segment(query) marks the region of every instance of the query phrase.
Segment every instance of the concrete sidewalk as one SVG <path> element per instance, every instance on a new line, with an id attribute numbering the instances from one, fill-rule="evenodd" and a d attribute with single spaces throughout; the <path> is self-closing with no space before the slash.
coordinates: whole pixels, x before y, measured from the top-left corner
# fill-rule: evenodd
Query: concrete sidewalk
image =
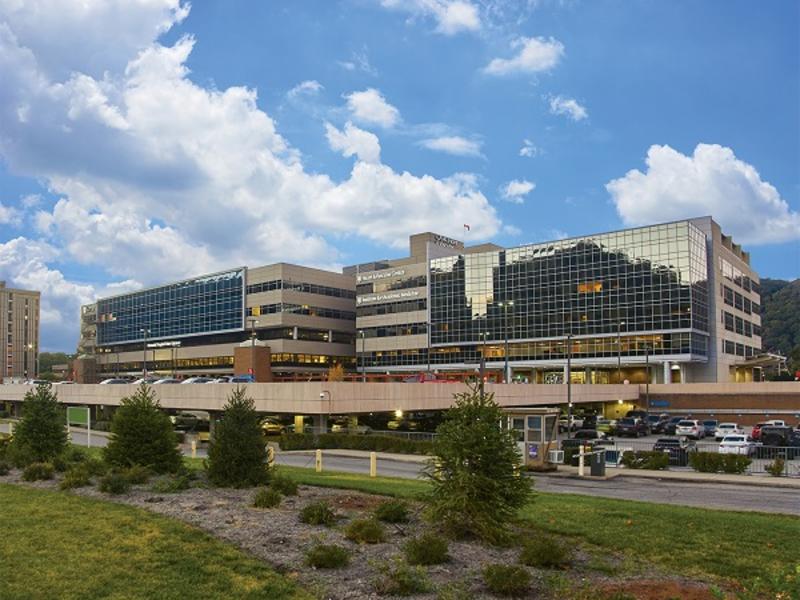
<path id="1" fill-rule="evenodd" d="M 775 477 L 767 475 L 741 475 L 718 473 L 703 473 L 691 471 L 654 471 L 635 469 L 613 468 L 606 468 L 606 477 L 584 477 L 589 480 L 613 479 L 619 477 L 647 479 L 696 483 L 709 483 L 788 488 L 795 488 L 800 490 L 800 478 L 794 477 Z M 537 473 L 537 476 L 578 478 L 578 468 L 559 464 L 558 471 L 550 473 Z M 590 472 L 587 465 L 585 472 Z"/>

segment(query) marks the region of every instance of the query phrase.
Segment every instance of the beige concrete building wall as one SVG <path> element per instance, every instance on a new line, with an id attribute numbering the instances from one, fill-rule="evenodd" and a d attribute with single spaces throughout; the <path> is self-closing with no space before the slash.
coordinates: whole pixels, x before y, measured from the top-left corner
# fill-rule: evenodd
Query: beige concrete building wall
<path id="1" fill-rule="evenodd" d="M 5 282 L 0 282 L 0 332 L 3 337 L 3 350 L 0 354 L 0 377 L 4 380 L 38 377 L 38 369 L 40 306 L 40 292 L 5 287 Z"/>

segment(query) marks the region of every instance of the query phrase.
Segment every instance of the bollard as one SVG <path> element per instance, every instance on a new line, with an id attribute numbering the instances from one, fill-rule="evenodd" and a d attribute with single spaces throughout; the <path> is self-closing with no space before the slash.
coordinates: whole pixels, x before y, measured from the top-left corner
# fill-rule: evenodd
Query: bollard
<path id="1" fill-rule="evenodd" d="M 579 446 L 579 458 L 578 473 L 579 477 L 584 477 L 584 468 L 585 460 L 584 458 L 585 446 Z"/>
<path id="2" fill-rule="evenodd" d="M 319 450 L 316 450 L 316 460 L 315 464 L 316 472 L 322 472 L 322 450 L 317 449 Z"/>
<path id="3" fill-rule="evenodd" d="M 274 447 L 270 446 L 268 446 L 267 451 L 267 460 L 268 468 L 272 469 L 274 467 L 275 459 L 275 451 Z"/>
<path id="4" fill-rule="evenodd" d="M 377 477 L 377 455 L 374 451 L 370 453 L 370 477 Z"/>
<path id="5" fill-rule="evenodd" d="M 194 460 L 197 456 L 197 441 L 192 439 L 191 444 L 191 456 Z"/>

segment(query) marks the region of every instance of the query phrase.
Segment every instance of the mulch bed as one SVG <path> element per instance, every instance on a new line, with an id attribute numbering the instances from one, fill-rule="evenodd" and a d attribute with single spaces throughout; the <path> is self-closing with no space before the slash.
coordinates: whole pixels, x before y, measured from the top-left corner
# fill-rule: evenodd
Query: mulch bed
<path id="1" fill-rule="evenodd" d="M 420 506 L 412 504 L 412 518 L 408 524 L 384 524 L 387 534 L 385 543 L 359 545 L 344 538 L 344 526 L 354 518 L 368 516 L 386 498 L 358 492 L 300 485 L 299 495 L 284 497 L 279 507 L 272 509 L 258 509 L 251 506 L 254 491 L 205 487 L 201 485 L 179 493 L 167 494 L 152 492 L 152 483 L 133 487 L 128 494 L 112 496 L 99 492 L 96 487 L 78 488 L 67 493 L 126 504 L 178 519 L 233 544 L 264 561 L 322 598 L 337 600 L 383 598 L 375 592 L 376 563 L 402 555 L 402 545 L 407 539 L 425 531 L 427 526 L 419 516 Z M 627 593 L 629 598 L 656 599 L 676 597 L 704 600 L 711 597 L 707 586 L 674 578 L 649 577 L 646 583 L 604 575 L 585 567 L 592 557 L 579 550 L 570 570 L 559 572 L 585 590 L 588 584 L 596 591 L 592 598 L 602 598 L 615 593 Z M 456 583 L 467 588 L 469 598 L 494 598 L 484 587 L 481 576 L 482 567 L 492 563 L 513 564 L 517 562 L 518 549 L 492 547 L 473 542 L 453 542 L 449 550 L 451 559 L 447 564 L 425 567 L 434 589 L 449 583 Z M 350 565 L 341 569 L 313 569 L 305 565 L 305 553 L 318 542 L 341 545 L 351 552 Z M 335 509 L 339 518 L 335 527 L 313 526 L 299 522 L 299 510 L 308 503 L 324 499 Z M 547 580 L 553 572 L 529 568 L 533 581 L 528 598 L 566 598 L 550 592 Z M 21 472 L 14 470 L 0 481 L 44 489 L 56 489 L 59 481 L 21 482 Z M 436 592 L 413 596 L 420 599 L 437 599 Z M 673 594 L 664 596 L 660 588 Z"/>

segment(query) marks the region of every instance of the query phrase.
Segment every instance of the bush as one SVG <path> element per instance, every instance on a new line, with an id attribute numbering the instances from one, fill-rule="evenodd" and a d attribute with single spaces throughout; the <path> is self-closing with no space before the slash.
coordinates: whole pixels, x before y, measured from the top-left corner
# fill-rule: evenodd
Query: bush
<path id="1" fill-rule="evenodd" d="M 775 477 L 779 477 L 783 475 L 785 467 L 785 460 L 782 458 L 776 458 L 773 462 L 765 466 L 766 472 Z"/>
<path id="2" fill-rule="evenodd" d="M 385 541 L 385 532 L 383 527 L 377 520 L 370 518 L 364 518 L 362 519 L 356 519 L 350 522 L 345 529 L 344 534 L 347 539 L 360 544 L 364 543 L 371 544 L 379 543 Z"/>
<path id="3" fill-rule="evenodd" d="M 38 385 L 35 390 L 29 391 L 25 394 L 22 406 L 22 417 L 14 429 L 14 435 L 7 451 L 9 459 L 19 468 L 32 463 L 50 462 L 65 451 L 68 444 L 63 407 L 59 405 L 57 396 L 49 385 Z"/>
<path id="4" fill-rule="evenodd" d="M 530 586 L 531 581 L 531 577 L 528 571 L 522 567 L 515 565 L 492 564 L 484 568 L 482 573 L 484 582 L 487 588 L 493 593 L 498 595 L 516 597 L 521 597 L 526 595 Z"/>
<path id="5" fill-rule="evenodd" d="M 450 560 L 448 553 L 448 544 L 447 540 L 440 536 L 433 533 L 425 533 L 417 537 L 409 539 L 404 545 L 403 548 L 407 562 L 412 565 L 432 565 L 445 563 Z"/>
<path id="6" fill-rule="evenodd" d="M 362 435 L 339 433 L 316 434 L 283 434 L 279 440 L 280 450 L 337 449 L 346 449 L 407 454 L 430 454 L 432 450 L 432 442 L 421 440 L 413 440 L 386 435 L 376 435 L 368 434 Z"/>
<path id="7" fill-rule="evenodd" d="M 104 459 L 110 465 L 120 468 L 125 468 L 135 465 L 145 466 L 157 473 L 175 473 L 182 465 L 182 457 L 176 444 L 170 419 L 161 409 L 154 391 L 143 382 L 133 396 L 122 399 L 121 404 L 114 414 L 111 426 L 111 437 L 103 452 Z"/>
<path id="8" fill-rule="evenodd" d="M 571 561 L 572 557 L 572 549 L 551 536 L 542 535 L 538 537 L 527 539 L 524 543 L 519 556 L 519 562 L 526 566 L 535 567 L 560 567 L 568 565 Z"/>
<path id="9" fill-rule="evenodd" d="M 621 463 L 626 467 L 631 469 L 664 470 L 669 466 L 669 453 L 658 451 L 628 451 L 623 453 Z"/>
<path id="10" fill-rule="evenodd" d="M 722 456 L 721 468 L 723 473 L 734 474 L 743 474 L 752 463 L 752 459 L 747 456 L 731 454 L 727 454 Z"/>
<path id="11" fill-rule="evenodd" d="M 185 473 L 180 473 L 162 479 L 155 482 L 151 488 L 152 491 L 158 493 L 177 493 L 189 489 L 191 486 L 192 477 Z"/>
<path id="12" fill-rule="evenodd" d="M 134 465 L 123 471 L 124 476 L 125 476 L 130 484 L 134 485 L 147 483 L 151 475 L 151 474 L 148 468 L 140 465 Z"/>
<path id="13" fill-rule="evenodd" d="M 263 487 L 258 489 L 254 495 L 252 505 L 257 508 L 273 508 L 278 506 L 282 499 L 281 493 L 272 488 Z"/>
<path id="14" fill-rule="evenodd" d="M 84 465 L 88 472 L 90 476 L 101 476 L 105 474 L 108 470 L 108 466 L 101 459 L 90 457 L 80 464 Z"/>
<path id="15" fill-rule="evenodd" d="M 71 466 L 66 472 L 62 480 L 59 485 L 60 489 L 71 489 L 90 485 L 91 481 L 91 477 L 88 469 L 84 463 L 80 463 Z"/>
<path id="16" fill-rule="evenodd" d="M 430 590 L 431 586 L 425 570 L 418 566 L 410 566 L 401 559 L 396 559 L 390 562 L 381 562 L 374 565 L 379 574 L 374 583 L 374 587 L 379 594 L 397 596 L 406 596 L 424 593 Z"/>
<path id="17" fill-rule="evenodd" d="M 8 450 L 11 442 L 11 436 L 8 434 L 0 432 L 0 459 L 6 460 L 7 456 Z"/>
<path id="18" fill-rule="evenodd" d="M 438 434 L 433 444 L 435 458 L 429 462 L 424 474 L 431 482 L 431 491 L 426 497 L 428 518 L 447 533 L 459 537 L 475 537 L 491 543 L 501 543 L 510 537 L 511 527 L 518 510 L 529 500 L 531 488 L 529 478 L 520 476 L 521 458 L 513 432 L 499 426 L 506 416 L 490 394 L 483 394 L 474 386 L 467 392 L 455 395 L 455 404 L 445 413 L 444 421 L 437 429 Z"/>
<path id="19" fill-rule="evenodd" d="M 408 504 L 404 501 L 394 499 L 385 501 L 378 505 L 375 511 L 375 516 L 378 520 L 389 523 L 404 523 L 408 522 L 409 518 Z"/>
<path id="20" fill-rule="evenodd" d="M 9 463 L 3 460 L 0 460 L 0 476 L 4 476 L 8 475 L 10 471 L 10 467 Z"/>
<path id="21" fill-rule="evenodd" d="M 334 524 L 337 518 L 334 511 L 326 501 L 317 501 L 306 505 L 301 509 L 300 516 L 300 521 L 307 524 L 330 526 Z"/>
<path id="22" fill-rule="evenodd" d="M 465 582 L 455 582 L 446 584 L 438 589 L 437 592 L 436 600 L 471 600 L 474 596 L 469 587 Z"/>
<path id="23" fill-rule="evenodd" d="M 331 545 L 317 544 L 306 553 L 306 564 L 314 568 L 329 569 L 342 568 L 349 564 L 350 557 L 349 552 L 345 548 L 335 545 Z"/>
<path id="24" fill-rule="evenodd" d="M 107 432 L 111 430 L 111 422 L 107 420 L 99 420 L 92 424 L 93 431 Z"/>
<path id="25" fill-rule="evenodd" d="M 55 469 L 51 463 L 40 462 L 30 464 L 23 470 L 22 479 L 29 482 L 41 480 L 49 480 L 53 478 Z"/>
<path id="26" fill-rule="evenodd" d="M 223 409 L 222 419 L 216 426 L 209 448 L 206 469 L 209 480 L 213 485 L 224 487 L 248 487 L 268 483 L 270 473 L 266 465 L 267 459 L 266 443 L 263 436 L 260 416 L 256 413 L 254 401 L 245 395 L 245 389 L 237 386 L 228 399 Z"/>
<path id="27" fill-rule="evenodd" d="M 298 484 L 293 479 L 279 471 L 275 470 L 272 474 L 270 482 L 270 487 L 275 490 L 286 496 L 296 496 L 298 493 Z"/>
<path id="28" fill-rule="evenodd" d="M 112 472 L 101 478 L 99 484 L 99 489 L 101 492 L 113 495 L 118 495 L 126 493 L 130 490 L 130 483 L 124 474 L 120 472 Z"/>

